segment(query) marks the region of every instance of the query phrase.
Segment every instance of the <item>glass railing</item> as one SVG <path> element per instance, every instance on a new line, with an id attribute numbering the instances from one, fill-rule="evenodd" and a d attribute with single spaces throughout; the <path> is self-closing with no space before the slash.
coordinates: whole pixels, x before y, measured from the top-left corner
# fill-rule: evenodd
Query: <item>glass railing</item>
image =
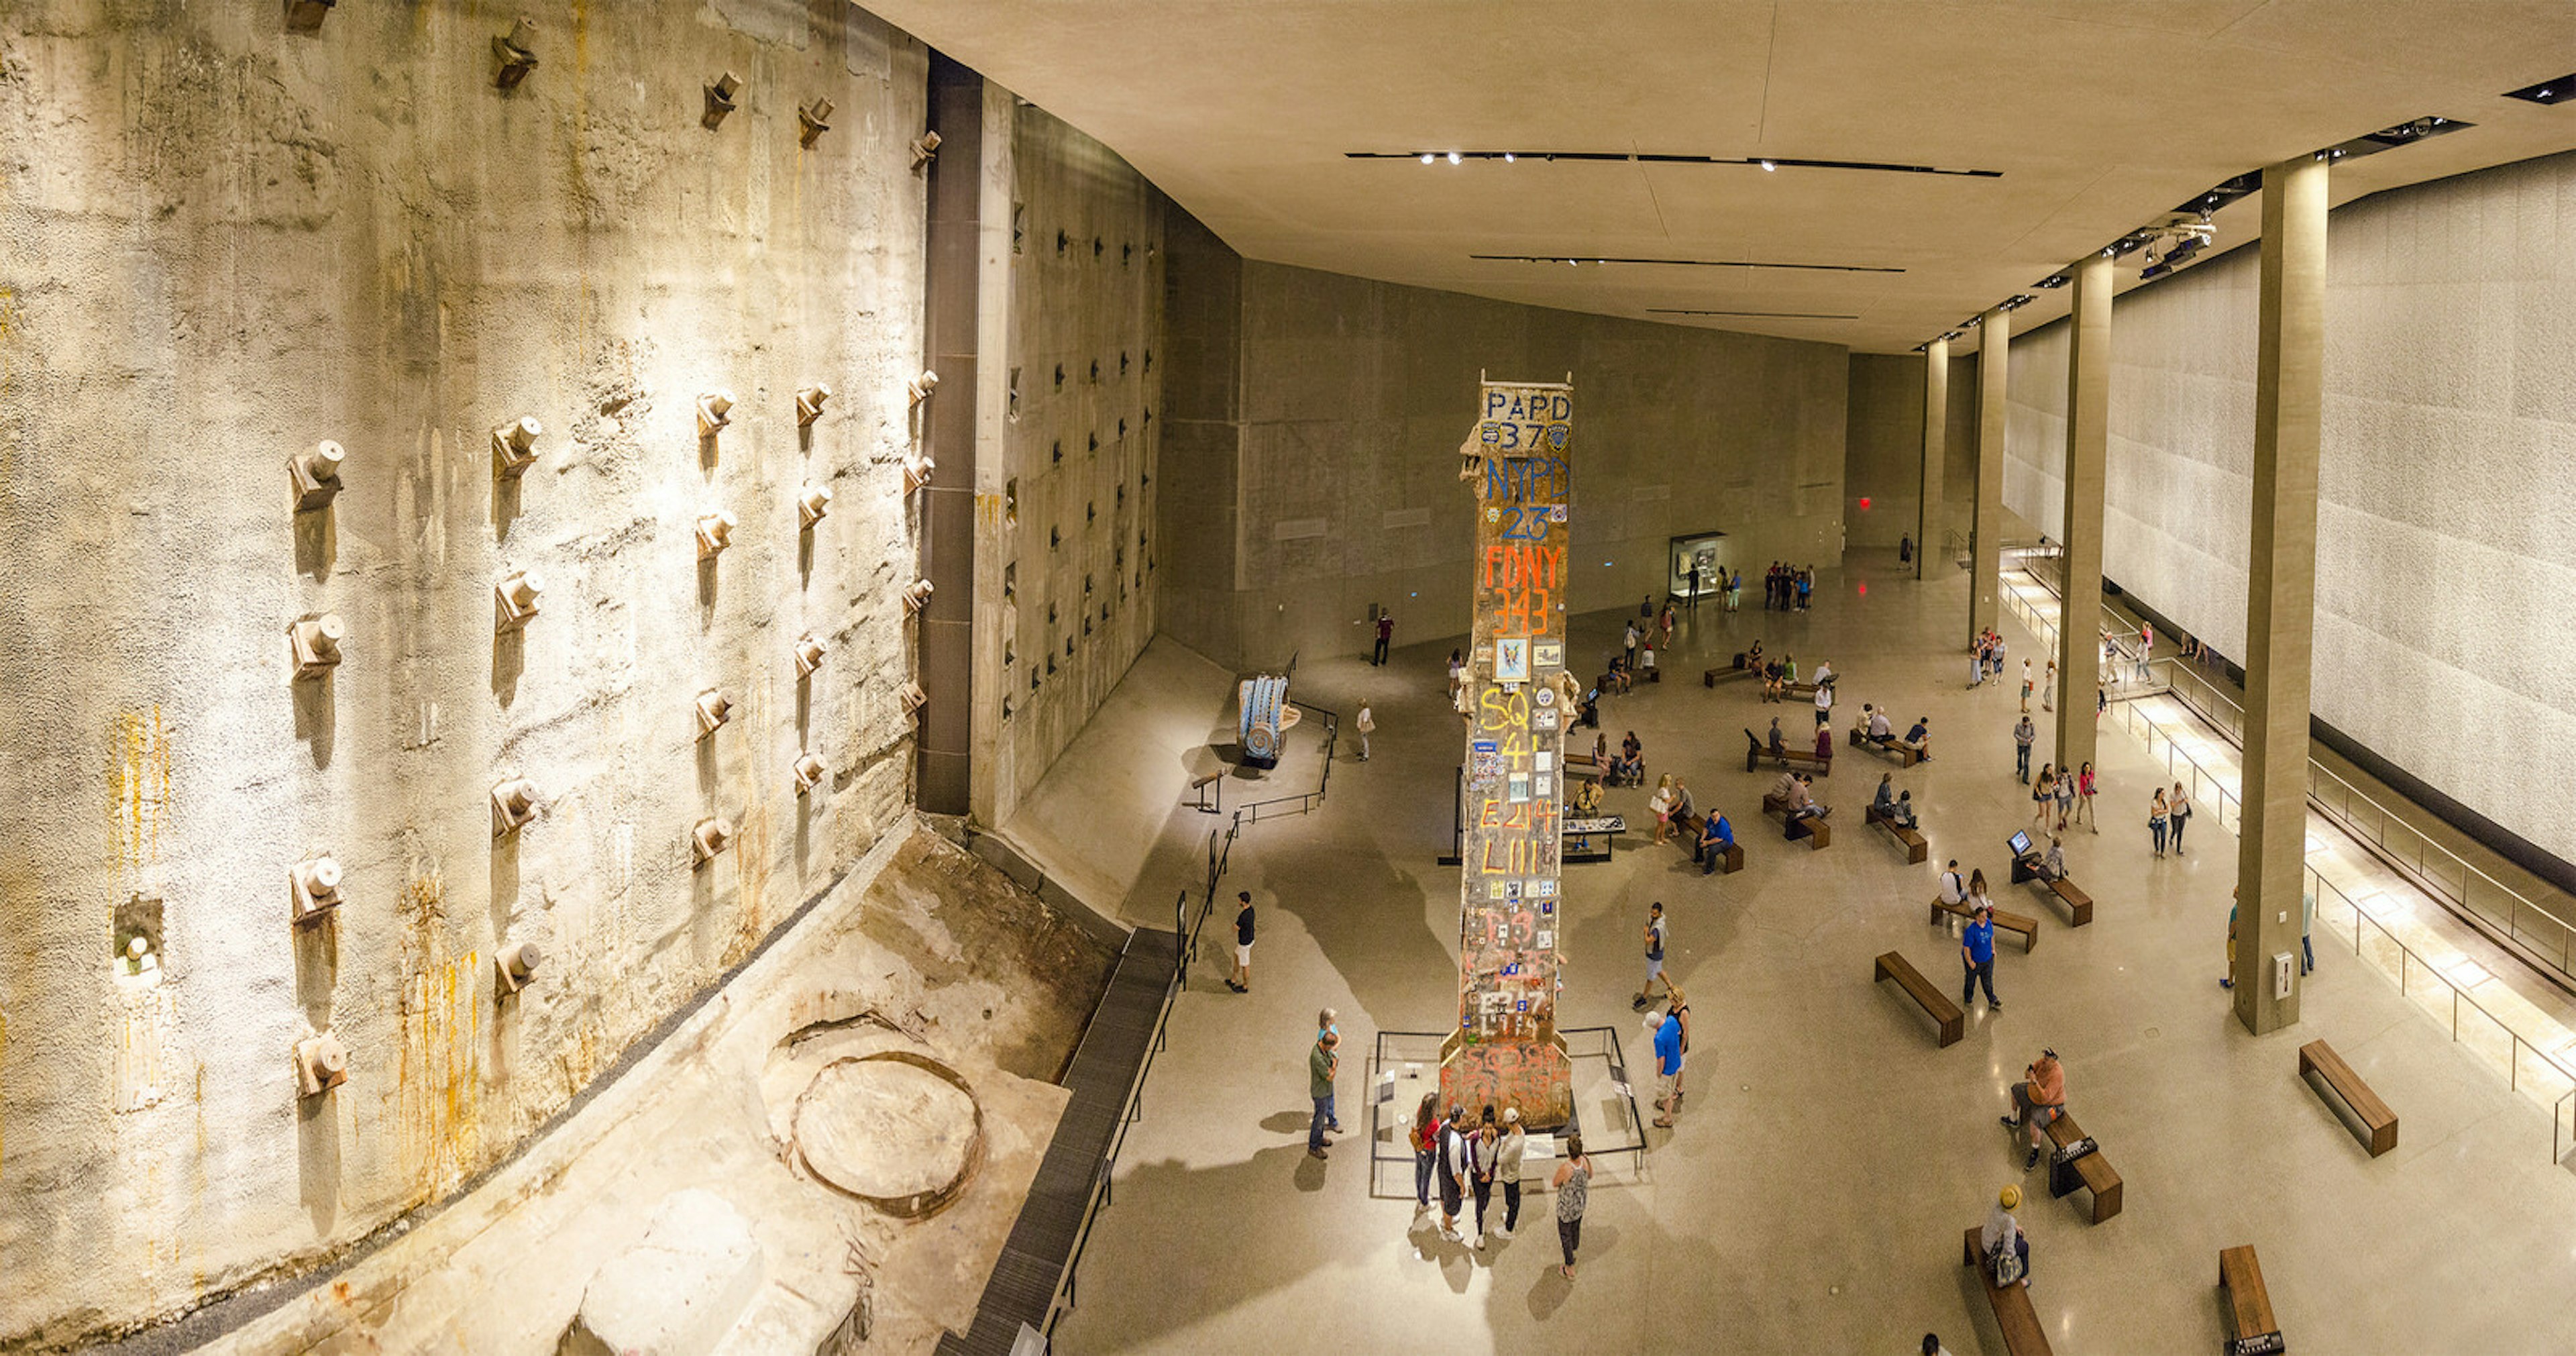
<path id="1" fill-rule="evenodd" d="M 2576 1144 L 2576 1071 L 2521 1036 L 2445 972 L 2477 967 L 2465 955 L 2437 963 L 2413 948 L 2313 867 L 2302 867 L 2308 893 L 2317 900 L 2317 921 L 2351 940 L 2354 953 L 2391 978 L 2428 1014 L 2447 1025 L 2454 1040 L 2552 1110 L 2552 1162 Z M 2566 957 L 2570 930 L 2552 915 L 2418 834 L 2374 801 L 2310 759 L 2310 802 L 2389 860 L 2440 890 L 2442 858 L 2456 865 L 2456 902 L 2474 896 L 2477 882 L 2496 893 L 2483 898 L 2507 920 L 2496 925 L 2537 931 L 2533 915 L 2554 927 L 2556 954 Z M 2118 706 L 2123 726 L 2153 754 L 2161 747 L 2169 775 L 2186 787 L 2195 803 L 2213 804 L 2231 835 L 2241 827 L 2241 803 L 2233 777 L 2222 777 L 2191 756 L 2187 747 L 2201 735 L 2157 720 L 2137 702 Z M 2167 659 L 2167 678 L 2186 676 L 2171 688 L 2179 700 L 2241 745 L 2244 710 L 2186 665 Z M 2053 650 L 2058 627 L 2009 588 L 2003 597 L 2019 621 Z M 2383 839 L 2356 825 L 2354 811 L 2381 836 L 2396 828 L 2434 871 L 2410 866 L 2405 855 L 2382 848 Z M 2205 712 L 2185 695 L 2195 690 L 2213 700 Z M 2320 786 L 2337 791 L 2332 798 L 2320 794 Z"/>

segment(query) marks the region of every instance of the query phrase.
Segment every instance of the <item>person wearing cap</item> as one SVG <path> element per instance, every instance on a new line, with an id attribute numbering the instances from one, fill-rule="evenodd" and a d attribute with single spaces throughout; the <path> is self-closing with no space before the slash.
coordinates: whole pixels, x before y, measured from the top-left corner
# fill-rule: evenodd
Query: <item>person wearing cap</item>
<path id="1" fill-rule="evenodd" d="M 1961 1003 L 1963 1009 L 1971 1005 L 1977 989 L 1982 982 L 1989 1011 L 1999 1011 L 2001 1006 L 1993 987 L 1994 957 L 1992 906 L 1980 900 L 1971 921 L 1962 929 L 1963 985 Z"/>
<path id="2" fill-rule="evenodd" d="M 1499 1234 L 1509 1240 L 1516 1231 L 1521 1198 L 1521 1176 L 1527 1141 L 1518 1108 L 1506 1108 L 1503 1113 L 1502 1133 L 1496 1145 L 1495 1174 L 1502 1188 L 1505 1202 L 1505 1218 Z"/>
<path id="3" fill-rule="evenodd" d="M 2057 1054 L 2053 1049 L 2044 1049 L 2043 1054 L 2026 1069 L 2026 1080 L 2013 1084 L 2011 1092 L 2016 1114 L 1998 1118 L 2007 1129 L 2026 1129 L 2029 1143 L 2024 1172 L 2034 1169 L 2041 1156 L 2040 1142 L 2044 1127 L 2062 1114 L 2066 1101 L 2064 1072 Z"/>
<path id="4" fill-rule="evenodd" d="M 2001 1188 L 1996 1205 L 1992 1208 L 1980 1234 L 1981 1255 L 1991 1259 L 2007 1246 L 2017 1254 L 2020 1272 L 2018 1284 L 2028 1286 L 2030 1270 L 2028 1240 L 2012 1212 L 2021 1204 L 2021 1193 L 2018 1185 L 2008 1184 Z"/>

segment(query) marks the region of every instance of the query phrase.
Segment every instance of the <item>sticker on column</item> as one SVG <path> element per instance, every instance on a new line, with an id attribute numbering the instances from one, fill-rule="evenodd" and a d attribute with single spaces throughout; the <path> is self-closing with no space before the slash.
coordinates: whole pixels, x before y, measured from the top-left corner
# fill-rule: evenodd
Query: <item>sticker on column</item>
<path id="1" fill-rule="evenodd" d="M 1496 638 L 1495 669 L 1495 681 L 1506 684 L 1526 683 L 1529 679 L 1530 665 L 1530 642 L 1528 637 Z"/>
<path id="2" fill-rule="evenodd" d="M 1498 741 L 1477 739 L 1471 746 L 1472 753 L 1470 775 L 1471 783 L 1480 786 L 1489 785 L 1503 776 L 1504 767 Z"/>
<path id="3" fill-rule="evenodd" d="M 1538 640 L 1533 645 L 1532 662 L 1542 672 L 1563 667 L 1563 642 L 1554 640 Z"/>
<path id="4" fill-rule="evenodd" d="M 1531 799 L 1532 786 L 1529 774 L 1516 772 L 1509 775 L 1506 798 L 1507 802 L 1516 804 L 1525 803 Z"/>

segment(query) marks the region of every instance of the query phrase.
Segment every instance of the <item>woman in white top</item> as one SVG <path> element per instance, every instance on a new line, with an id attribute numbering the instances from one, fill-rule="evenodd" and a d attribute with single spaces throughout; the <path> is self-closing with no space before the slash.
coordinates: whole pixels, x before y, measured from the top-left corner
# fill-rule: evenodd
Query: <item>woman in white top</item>
<path id="1" fill-rule="evenodd" d="M 2183 855 L 2182 841 L 2188 820 L 2192 812 L 2190 798 L 2183 784 L 2177 781 L 2168 800 L 2168 812 L 2170 824 L 2170 843 L 2173 851 L 2178 855 Z"/>
<path id="2" fill-rule="evenodd" d="M 1657 822 L 1651 842 L 1658 845 L 1666 843 L 1672 810 L 1675 803 L 1672 775 L 1666 773 L 1660 780 L 1657 789 L 1650 799 L 1648 808 L 1654 813 Z"/>
<path id="3" fill-rule="evenodd" d="M 1502 1237 L 1511 1238 L 1516 1230 L 1521 1197 L 1521 1172 L 1526 1149 L 1526 1138 L 1517 1108 L 1507 1108 L 1503 1114 L 1503 1131 L 1497 1146 L 1495 1175 L 1503 1190 L 1505 1202 L 1505 1219 L 1501 1231 Z"/>

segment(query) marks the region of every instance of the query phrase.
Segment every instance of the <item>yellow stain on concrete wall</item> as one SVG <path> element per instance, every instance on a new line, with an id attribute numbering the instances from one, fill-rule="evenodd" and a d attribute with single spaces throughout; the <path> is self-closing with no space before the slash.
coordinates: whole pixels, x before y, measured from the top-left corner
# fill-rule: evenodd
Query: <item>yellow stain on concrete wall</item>
<path id="1" fill-rule="evenodd" d="M 396 905 L 404 929 L 402 994 L 395 1103 L 400 1163 L 414 1203 L 444 1197 L 481 1163 L 481 1071 L 484 958 L 476 951 L 454 960 L 446 958 L 443 874 L 433 865 L 413 875 Z"/>
<path id="2" fill-rule="evenodd" d="M 157 861 L 170 801 L 170 738 L 157 703 L 149 712 L 121 712 L 110 718 L 107 739 L 106 787 L 109 836 L 108 865 L 120 867 L 138 867 Z"/>
<path id="3" fill-rule="evenodd" d="M 480 1095 L 481 955 L 471 951 L 463 957 L 408 976 L 403 1004 L 398 1113 L 402 1167 L 414 1194 L 424 1200 L 446 1196 L 481 1163 Z"/>

